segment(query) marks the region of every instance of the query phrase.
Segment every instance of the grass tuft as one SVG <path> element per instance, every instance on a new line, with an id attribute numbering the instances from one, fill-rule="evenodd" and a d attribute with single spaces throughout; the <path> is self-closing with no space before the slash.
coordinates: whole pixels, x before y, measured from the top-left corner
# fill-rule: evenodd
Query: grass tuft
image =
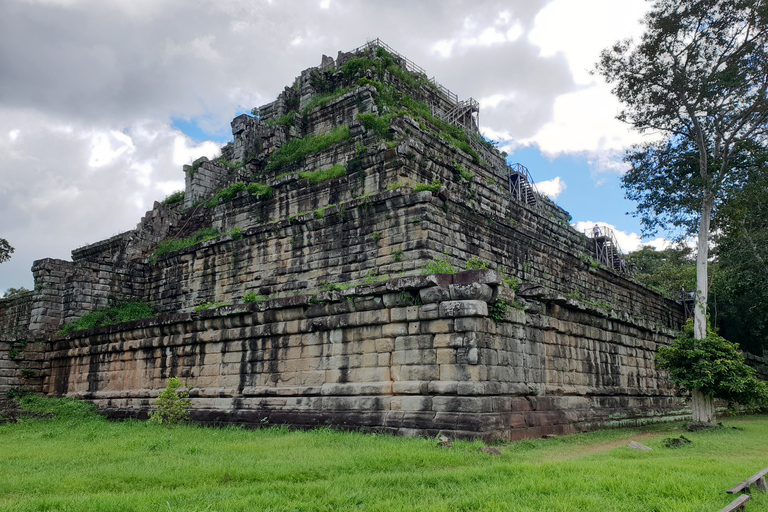
<path id="1" fill-rule="evenodd" d="M 57 333 L 62 334 L 66 334 L 71 332 L 85 330 L 110 325 L 142 319 L 155 317 L 156 315 L 152 307 L 148 303 L 141 301 L 129 301 L 104 310 L 96 311 L 89 313 L 77 320 L 68 324 Z"/>

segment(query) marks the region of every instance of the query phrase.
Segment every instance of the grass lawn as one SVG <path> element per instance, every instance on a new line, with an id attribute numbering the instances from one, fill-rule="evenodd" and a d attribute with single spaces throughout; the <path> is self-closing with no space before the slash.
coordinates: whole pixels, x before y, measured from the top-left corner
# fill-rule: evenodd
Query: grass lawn
<path id="1" fill-rule="evenodd" d="M 38 399 L 27 407 L 54 413 L 56 417 L 0 424 L 0 511 L 246 511 L 425 510 L 448 511 L 479 510 L 522 511 L 716 511 L 735 499 L 724 491 L 768 465 L 768 415 L 724 419 L 725 428 L 707 432 L 689 433 L 679 430 L 679 424 L 652 427 L 647 430 L 626 429 L 499 445 L 500 457 L 480 452 L 481 443 L 456 442 L 453 449 L 441 448 L 432 440 L 320 430 L 296 433 L 280 427 L 258 430 L 175 427 L 169 445 L 165 428 L 136 421 L 111 423 L 94 414 L 86 404 L 68 400 Z M 662 439 L 683 435 L 693 443 L 676 449 L 664 448 Z M 768 497 L 756 493 L 746 511 L 768 511 Z M 651 452 L 634 451 L 626 447 L 632 439 L 651 447 Z"/>

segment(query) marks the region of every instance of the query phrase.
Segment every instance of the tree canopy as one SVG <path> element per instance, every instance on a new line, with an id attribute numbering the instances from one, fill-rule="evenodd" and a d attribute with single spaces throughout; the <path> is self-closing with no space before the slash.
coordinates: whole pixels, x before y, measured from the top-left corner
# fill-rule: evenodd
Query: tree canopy
<path id="1" fill-rule="evenodd" d="M 716 303 L 713 318 L 726 338 L 735 341 L 751 352 L 761 356 L 768 348 L 768 228 L 768 170 L 762 169 L 749 174 L 745 184 L 721 208 L 716 239 L 717 270 L 714 274 L 713 289 Z"/>
<path id="2" fill-rule="evenodd" d="M 10 256 L 15 250 L 9 243 L 6 239 L 0 238 L 0 263 L 2 263 L 9 260 L 11 256 Z"/>
<path id="3" fill-rule="evenodd" d="M 668 295 L 673 295 L 683 290 L 690 291 L 694 289 L 696 274 L 695 260 L 692 249 L 685 246 L 673 247 L 659 251 L 650 246 L 643 246 L 638 250 L 627 255 L 627 263 L 636 270 L 635 276 L 637 280 Z"/>

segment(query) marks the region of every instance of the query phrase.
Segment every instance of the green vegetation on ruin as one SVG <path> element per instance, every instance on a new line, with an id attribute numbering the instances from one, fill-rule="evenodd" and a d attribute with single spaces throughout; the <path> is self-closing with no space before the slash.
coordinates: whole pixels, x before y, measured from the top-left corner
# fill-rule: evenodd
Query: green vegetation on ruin
<path id="1" fill-rule="evenodd" d="M 275 170 L 291 164 L 296 163 L 311 154 L 316 153 L 332 145 L 348 139 L 350 135 L 349 127 L 345 125 L 336 128 L 326 135 L 314 136 L 308 136 L 304 138 L 294 139 L 281 146 L 279 150 L 272 154 L 269 159 L 266 168 L 268 170 Z"/>
<path id="2" fill-rule="evenodd" d="M 212 198 L 204 202 L 204 206 L 211 208 L 224 203 L 231 201 L 239 192 L 247 190 L 250 195 L 255 197 L 260 200 L 265 200 L 271 198 L 273 194 L 273 190 L 268 185 L 260 183 L 252 183 L 246 184 L 242 182 L 237 182 L 226 188 L 218 191 Z"/>
<path id="3" fill-rule="evenodd" d="M 214 239 L 221 236 L 219 232 L 216 228 L 204 228 L 199 230 L 189 237 L 181 239 L 168 239 L 159 242 L 153 256 L 155 261 L 158 256 L 184 249 L 193 245 L 206 241 Z"/>
<path id="4" fill-rule="evenodd" d="M 454 441 L 454 448 L 440 448 L 434 439 L 406 438 L 330 430 L 292 431 L 278 425 L 254 431 L 236 427 L 208 428 L 186 425 L 176 427 L 170 444 L 165 427 L 138 421 L 110 422 L 95 414 L 90 405 L 71 399 L 53 399 L 28 396 L 22 399 L 25 409 L 38 414 L 21 422 L 0 424 L 0 471 L 4 475 L 0 511 L 76 510 L 81 511 L 134 511 L 337 510 L 416 511 L 420 510 L 599 511 L 603 510 L 688 512 L 720 509 L 735 499 L 724 491 L 766 466 L 765 441 L 768 436 L 768 415 L 726 419 L 724 428 L 700 432 L 684 432 L 677 424 L 638 429 L 609 430 L 549 439 L 496 444 L 500 457 L 482 453 L 483 443 Z M 768 495 L 755 492 L 747 510 L 762 510 L 768 507 Z M 684 436 L 693 442 L 678 448 L 665 448 L 663 439 Z M 632 439 L 652 448 L 650 452 L 630 450 L 627 446 Z"/>
<path id="5" fill-rule="evenodd" d="M 343 165 L 339 164 L 334 164 L 330 169 L 302 172 L 298 173 L 300 178 L 309 180 L 311 184 L 315 184 L 345 175 L 345 169 Z"/>
<path id="6" fill-rule="evenodd" d="M 167 196 L 161 203 L 163 205 L 170 205 L 184 201 L 185 193 L 184 191 L 176 191 Z"/>
<path id="7" fill-rule="evenodd" d="M 153 318 L 156 314 L 150 304 L 142 301 L 129 301 L 117 305 L 113 307 L 89 313 L 75 321 L 64 326 L 58 333 L 63 334 L 105 326 L 142 319 Z"/>

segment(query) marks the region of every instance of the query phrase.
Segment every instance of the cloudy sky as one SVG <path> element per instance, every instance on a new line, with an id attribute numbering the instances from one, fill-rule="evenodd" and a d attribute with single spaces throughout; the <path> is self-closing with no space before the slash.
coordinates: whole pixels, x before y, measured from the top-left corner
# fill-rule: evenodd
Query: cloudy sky
<path id="1" fill-rule="evenodd" d="M 69 259 L 71 250 L 133 228 L 154 202 L 183 187 L 183 165 L 202 155 L 211 156 L 232 137 L 229 123 L 234 116 L 270 101 L 304 69 L 319 65 L 322 54 L 334 56 L 378 37 L 415 62 L 461 98 L 474 97 L 480 101 L 481 130 L 510 153 L 509 162 L 527 165 L 540 189 L 572 214 L 576 226 L 583 230 L 598 221 L 615 227 L 623 249 L 635 249 L 640 243 L 638 220 L 624 214 L 635 207 L 624 199 L 619 185 L 622 149 L 641 139 L 614 118 L 618 107 L 607 86 L 589 72 L 602 49 L 621 39 L 641 34 L 640 20 L 649 4 L 643 0 L 237 0 L 1 0 L 0 5 L 0 234 L 17 249 L 10 262 L 0 264 L 0 293 L 10 287 L 33 287 L 30 268 L 34 260 L 48 257 Z"/>

